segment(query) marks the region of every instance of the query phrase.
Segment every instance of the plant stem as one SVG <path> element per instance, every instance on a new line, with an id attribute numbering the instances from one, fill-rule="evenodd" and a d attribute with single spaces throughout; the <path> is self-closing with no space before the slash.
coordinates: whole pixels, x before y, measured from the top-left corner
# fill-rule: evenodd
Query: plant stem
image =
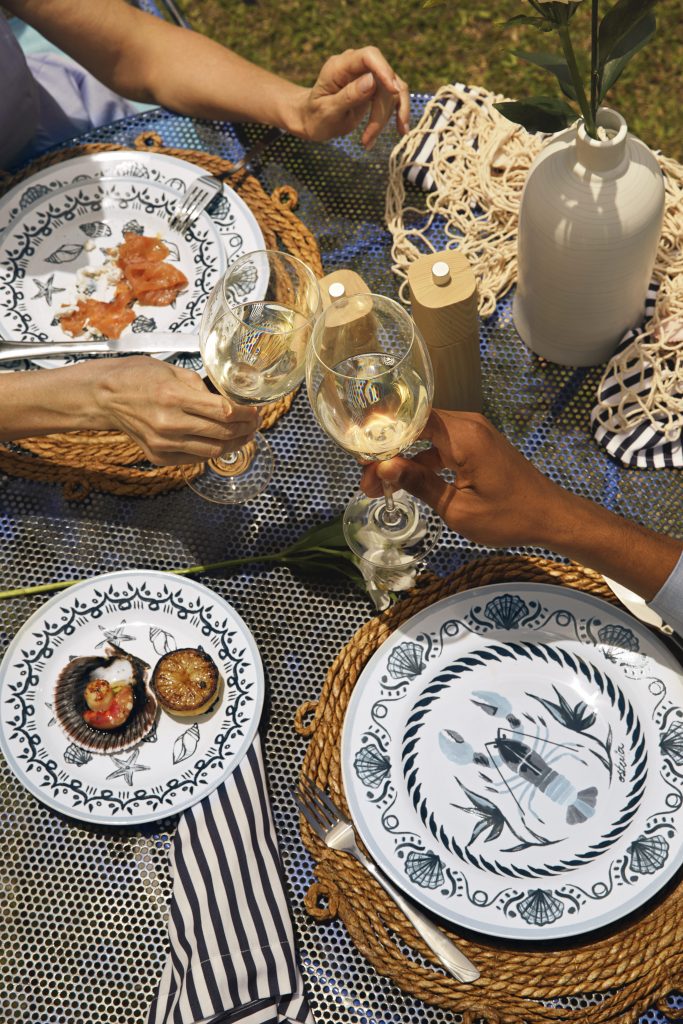
<path id="1" fill-rule="evenodd" d="M 590 104 L 592 117 L 595 125 L 597 122 L 597 113 L 599 101 L 600 85 L 599 76 L 598 61 L 599 55 L 598 50 L 599 8 L 599 0 L 592 0 L 591 23 L 591 87 L 590 91 L 591 95 Z"/>
<path id="2" fill-rule="evenodd" d="M 593 138 L 597 137 L 594 119 L 586 96 L 577 62 L 571 42 L 568 25 L 564 22 L 557 25 L 562 45 L 564 54 L 570 73 L 587 132 Z"/>
<path id="3" fill-rule="evenodd" d="M 177 569 L 166 570 L 170 573 L 182 576 L 196 574 L 219 569 L 235 568 L 250 563 L 261 563 L 279 561 L 284 559 L 284 553 L 280 552 L 272 554 L 268 554 L 246 558 L 238 558 Z M 0 592 L 0 599 L 34 595 L 68 588 L 77 584 L 87 582 L 87 579 L 74 579 L 13 589 Z"/>

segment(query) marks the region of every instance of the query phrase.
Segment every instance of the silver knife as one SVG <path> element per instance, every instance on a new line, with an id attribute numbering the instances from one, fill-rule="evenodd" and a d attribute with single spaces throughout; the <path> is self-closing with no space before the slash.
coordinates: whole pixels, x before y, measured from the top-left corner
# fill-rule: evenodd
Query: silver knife
<path id="1" fill-rule="evenodd" d="M 199 349 L 199 335 L 186 333 L 154 332 L 127 336 L 116 340 L 102 339 L 81 339 L 70 341 L 62 339 L 49 342 L 30 342 L 0 338 L 0 361 L 41 358 L 62 357 L 66 355 L 155 353 L 175 353 L 182 352 L 197 353 Z"/>

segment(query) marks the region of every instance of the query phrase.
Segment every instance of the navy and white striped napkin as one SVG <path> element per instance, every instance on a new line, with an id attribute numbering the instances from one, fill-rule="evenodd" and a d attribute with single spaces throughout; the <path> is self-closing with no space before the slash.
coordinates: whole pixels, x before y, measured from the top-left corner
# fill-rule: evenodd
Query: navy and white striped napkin
<path id="1" fill-rule="evenodd" d="M 447 125 L 455 111 L 462 107 L 463 99 L 444 98 L 435 103 L 428 122 L 421 130 L 422 137 L 412 155 L 405 174 L 407 180 L 427 192 L 435 189 L 435 183 L 430 171 L 432 156 L 439 132 Z M 485 91 L 473 86 L 468 86 L 462 83 L 455 83 L 453 89 L 460 93 L 469 95 L 477 102 L 483 102 L 483 96 L 488 95 Z M 476 147 L 476 140 L 472 140 L 472 144 Z"/>
<path id="2" fill-rule="evenodd" d="M 295 939 L 285 892 L 275 829 L 269 802 L 260 736 L 228 780 L 181 817 L 171 851 L 174 887 L 169 919 L 170 954 L 148 1017 L 148 1024 L 228 1024 L 285 1024 L 313 1024 L 297 960 Z"/>
<path id="3" fill-rule="evenodd" d="M 636 468 L 683 468 L 683 438 L 668 439 L 663 429 L 653 426 L 649 420 L 620 432 L 610 431 L 605 425 L 609 410 L 598 403 L 591 412 L 591 422 L 595 440 L 624 465 Z M 599 403 L 605 403 L 610 409 L 618 404 L 625 386 L 633 390 L 633 405 L 639 396 L 645 397 L 649 392 L 653 371 L 651 366 L 642 364 L 635 356 L 626 366 L 634 372 L 619 382 L 609 366 L 598 393 Z M 644 321 L 650 319 L 654 311 L 658 287 L 654 282 L 650 287 L 646 298 Z M 640 332 L 643 326 L 626 332 L 617 349 L 616 355 L 630 345 Z"/>

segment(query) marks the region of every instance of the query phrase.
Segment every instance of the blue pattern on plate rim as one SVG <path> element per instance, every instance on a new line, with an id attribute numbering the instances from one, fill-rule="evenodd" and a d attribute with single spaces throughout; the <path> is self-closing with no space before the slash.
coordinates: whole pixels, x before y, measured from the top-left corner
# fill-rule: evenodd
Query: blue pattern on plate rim
<path id="1" fill-rule="evenodd" d="M 16 766 L 45 796 L 66 811 L 77 810 L 80 815 L 140 816 L 141 811 L 147 816 L 157 812 L 176 813 L 179 798 L 185 807 L 193 794 L 219 776 L 225 764 L 251 728 L 259 700 L 259 680 L 243 634 L 217 598 L 185 584 L 169 582 L 156 586 L 130 580 L 97 586 L 87 597 L 67 598 L 24 639 L 6 671 L 2 688 L 6 739 Z M 202 645 L 216 662 L 223 676 L 226 694 L 217 731 L 201 758 L 196 756 L 203 720 L 189 722 L 167 749 L 155 747 L 155 766 L 168 762 L 168 776 L 163 784 L 145 789 L 144 772 L 149 771 L 148 744 L 157 742 L 155 732 L 134 748 L 114 755 L 93 755 L 112 764 L 107 776 L 123 787 L 118 792 L 106 787 L 99 789 L 88 782 L 87 766 L 94 756 L 71 742 L 66 745 L 60 761 L 49 754 L 36 726 L 36 702 L 45 695 L 40 678 L 55 665 L 64 642 L 77 634 L 79 627 L 115 613 L 122 616 L 116 628 L 100 626 L 102 641 L 134 645 L 142 627 L 157 654 L 177 648 L 173 631 L 154 626 L 130 625 L 128 619 L 144 617 L 145 612 L 167 614 L 175 623 L 186 623 L 203 636 Z M 59 728 L 52 717 L 46 728 Z"/>
<path id="2" fill-rule="evenodd" d="M 11 235 L 4 240 L 3 260 L 0 269 L 0 306 L 10 334 L 37 341 L 48 341 L 48 334 L 38 326 L 26 301 L 44 300 L 51 308 L 54 294 L 66 290 L 54 284 L 54 274 L 43 281 L 26 277 L 30 260 L 53 232 L 86 214 L 88 227 L 95 223 L 94 215 L 102 212 L 105 204 L 115 203 L 119 210 L 141 211 L 159 217 L 165 224 L 170 220 L 177 202 L 177 195 L 161 183 L 151 188 L 145 183 L 125 180 L 104 183 L 107 187 L 93 189 L 90 180 L 74 191 L 64 193 L 46 208 L 41 207 L 10 228 Z M 185 233 L 184 237 L 190 248 L 196 276 L 188 292 L 183 294 L 182 310 L 168 327 L 168 331 L 180 331 L 198 325 L 198 315 L 209 292 L 223 267 L 224 251 L 217 252 L 215 241 L 200 217 Z M 59 245 L 42 260 L 55 266 L 76 261 L 85 248 L 85 243 L 73 241 Z M 29 281 L 34 286 L 35 292 L 27 293 Z"/>
<path id="3" fill-rule="evenodd" d="M 463 616 L 448 618 L 429 632 L 392 644 L 379 683 L 380 697 L 369 707 L 369 720 L 352 755 L 352 770 L 362 785 L 363 806 L 379 815 L 379 825 L 411 883 L 423 889 L 439 889 L 441 899 L 464 899 L 476 921 L 477 908 L 494 908 L 515 928 L 526 927 L 539 936 L 567 914 L 577 916 L 586 905 L 600 903 L 619 887 L 630 888 L 643 876 L 654 875 L 668 864 L 672 839 L 678 832 L 677 814 L 683 804 L 683 709 L 668 697 L 665 682 L 649 673 L 636 631 L 619 622 L 607 622 L 596 615 L 578 616 L 572 608 L 546 606 L 542 601 L 505 592 L 481 603 L 474 601 Z M 567 688 L 553 684 L 545 694 L 526 692 L 524 706 L 517 707 L 495 688 L 473 691 L 469 703 L 481 711 L 482 725 L 494 730 L 487 745 L 481 743 L 479 734 L 463 735 L 460 722 L 440 722 L 439 747 L 460 795 L 450 805 L 473 818 L 471 833 L 450 830 L 448 821 L 441 821 L 420 781 L 418 750 L 421 732 L 443 689 L 493 665 L 504 666 L 506 662 L 554 665 L 577 677 L 612 708 L 610 722 L 598 721 L 590 706 Z M 594 818 L 598 797 L 618 781 L 626 789 L 618 803 L 601 802 L 601 839 L 569 858 L 549 859 L 530 868 L 524 859 L 533 847 L 552 849 L 553 841 L 541 828 L 516 834 L 499 796 L 516 797 L 519 821 L 526 822 L 518 785 L 530 792 L 529 804 L 541 791 L 564 819 L 567 835 Z M 647 687 L 649 714 L 658 732 L 661 763 L 649 765 L 643 728 L 628 697 L 606 672 L 590 661 L 559 646 L 513 636 L 522 626 L 526 633 L 548 631 L 595 647 L 607 661 Z M 465 653 L 431 677 L 429 669 L 451 639 L 469 634 L 482 639 L 500 629 L 508 636 Z M 657 776 L 659 804 L 639 819 L 641 830 L 623 853 L 610 859 L 607 850 L 626 834 L 641 809 L 649 771 Z M 400 741 L 401 764 L 392 765 L 388 748 L 399 739 L 387 726 L 389 712 L 407 696 L 411 700 Z M 407 794 L 433 845 L 397 815 L 398 786 Z M 470 885 L 466 869 L 459 871 L 437 854 L 439 846 L 487 875 L 493 886 Z M 598 862 L 602 877 L 587 889 L 571 877 L 580 865 Z M 463 766 L 480 774 L 478 791 L 464 785 Z M 581 762 L 585 787 L 571 786 L 570 775 Z M 525 884 L 533 879 L 546 880 L 543 886 Z M 615 743 L 617 730 L 628 742 Z M 562 876 L 560 885 L 551 883 L 553 875 Z M 525 767 L 533 777 L 520 778 Z"/>

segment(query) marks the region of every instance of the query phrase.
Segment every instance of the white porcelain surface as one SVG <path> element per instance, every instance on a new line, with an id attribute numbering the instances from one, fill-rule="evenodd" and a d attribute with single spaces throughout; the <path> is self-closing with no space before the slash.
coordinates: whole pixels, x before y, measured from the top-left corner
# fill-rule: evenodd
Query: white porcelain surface
<path id="1" fill-rule="evenodd" d="M 405 622 L 376 652 L 357 681 L 345 718 L 342 741 L 343 782 L 353 820 L 372 857 L 413 900 L 438 916 L 479 932 L 511 939 L 556 939 L 587 932 L 618 920 L 656 894 L 683 862 L 683 676 L 668 649 L 629 615 L 590 595 L 550 585 L 516 584 L 483 587 L 444 599 Z"/>
<path id="2" fill-rule="evenodd" d="M 0 667 L 0 748 L 20 781 L 40 800 L 61 813 L 92 823 L 115 825 L 139 824 L 179 813 L 206 796 L 231 774 L 250 746 L 257 729 L 263 703 L 265 686 L 261 660 L 252 635 L 233 607 L 199 582 L 165 573 L 145 570 L 113 573 L 94 578 L 55 595 L 28 620 L 10 645 Z M 224 682 L 219 703 L 203 715 L 181 718 L 159 711 L 155 728 L 138 746 L 115 754 L 95 754 L 74 744 L 60 728 L 53 714 L 53 693 L 58 675 L 73 657 L 102 654 L 108 640 L 153 666 L 164 653 L 183 647 L 201 647 L 214 661 Z"/>
<path id="3" fill-rule="evenodd" d="M 518 283 L 513 305 L 513 319 L 522 338 L 533 351 L 551 361 L 566 365 L 596 365 L 611 357 L 623 333 L 642 319 L 647 288 L 652 274 L 664 209 L 664 183 L 659 165 L 647 146 L 628 132 L 623 117 L 603 107 L 598 122 L 617 133 L 609 141 L 590 140 L 581 122 L 552 138 L 532 164 L 521 199 L 518 235 Z"/>

